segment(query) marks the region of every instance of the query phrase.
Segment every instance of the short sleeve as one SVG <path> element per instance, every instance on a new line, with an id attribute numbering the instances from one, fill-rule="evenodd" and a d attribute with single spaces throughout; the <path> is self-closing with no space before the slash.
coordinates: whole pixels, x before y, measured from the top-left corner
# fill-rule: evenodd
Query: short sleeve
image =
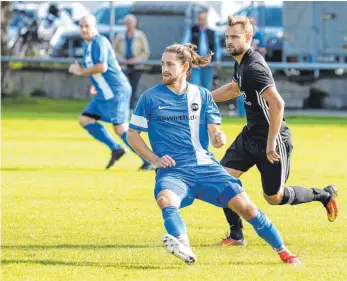
<path id="1" fill-rule="evenodd" d="M 135 109 L 133 112 L 129 126 L 131 128 L 135 130 L 141 131 L 148 132 L 149 109 L 147 100 L 146 95 L 142 94 L 139 99 Z"/>
<path id="2" fill-rule="evenodd" d="M 207 101 L 206 110 L 206 120 L 207 124 L 221 124 L 221 115 L 219 110 L 216 104 L 213 99 L 212 95 L 210 91 L 207 91 L 207 96 L 206 103 Z"/>
<path id="3" fill-rule="evenodd" d="M 260 63 L 255 63 L 250 65 L 251 71 L 251 80 L 255 91 L 260 95 L 268 88 L 275 85 L 272 75 L 271 70 L 266 66 Z"/>
<path id="4" fill-rule="evenodd" d="M 94 64 L 103 63 L 107 63 L 108 57 L 109 48 L 108 50 L 107 38 L 100 38 L 100 40 L 96 40 L 94 41 L 91 49 L 91 53 L 92 59 Z"/>

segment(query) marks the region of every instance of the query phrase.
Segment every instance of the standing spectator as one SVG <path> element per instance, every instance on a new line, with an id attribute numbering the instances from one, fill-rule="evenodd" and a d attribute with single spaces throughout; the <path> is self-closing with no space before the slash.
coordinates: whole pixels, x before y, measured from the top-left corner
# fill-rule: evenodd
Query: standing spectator
<path id="1" fill-rule="evenodd" d="M 251 45 L 252 48 L 258 52 L 265 58 L 266 52 L 265 44 L 263 36 L 259 31 L 259 29 L 256 25 L 256 21 L 254 17 L 252 16 L 248 16 L 249 20 L 253 27 L 253 35 Z"/>
<path id="2" fill-rule="evenodd" d="M 198 16 L 198 25 L 192 26 L 192 28 L 186 30 L 183 40 L 183 43 L 191 43 L 197 46 L 198 50 L 198 54 L 201 56 L 206 56 L 211 50 L 214 54 L 211 61 L 220 62 L 221 54 L 221 49 L 220 44 L 217 33 L 213 30 L 207 27 L 208 22 L 207 21 L 208 15 L 208 11 L 201 11 Z M 211 90 L 213 82 L 213 67 L 207 66 L 208 67 L 197 68 L 193 68 L 192 72 L 191 83 L 207 88 L 209 90 Z M 217 71 L 219 68 L 217 66 Z"/>
<path id="3" fill-rule="evenodd" d="M 126 70 L 125 72 L 129 80 L 132 87 L 132 93 L 130 105 L 130 109 L 134 109 L 138 97 L 137 92 L 139 81 L 143 72 L 144 65 L 140 65 L 135 63 L 139 62 L 148 60 L 150 53 L 149 46 L 145 33 L 137 29 L 136 30 L 137 20 L 134 15 L 130 14 L 125 17 L 125 24 L 127 28 L 126 32 L 123 34 L 118 34 L 113 44 L 116 55 L 118 59 L 122 64 L 126 64 Z M 137 65 L 132 64 L 134 63 Z"/>

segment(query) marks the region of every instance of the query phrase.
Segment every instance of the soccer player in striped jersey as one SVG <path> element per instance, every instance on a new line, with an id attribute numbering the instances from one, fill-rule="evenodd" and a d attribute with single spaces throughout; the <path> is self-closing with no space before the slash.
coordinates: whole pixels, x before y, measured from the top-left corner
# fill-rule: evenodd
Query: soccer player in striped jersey
<path id="1" fill-rule="evenodd" d="M 228 52 L 235 58 L 234 74 L 232 82 L 212 92 L 213 97 L 216 102 L 226 101 L 241 95 L 243 96 L 247 119 L 247 124 L 228 149 L 220 162 L 231 175 L 238 178 L 256 164 L 261 176 L 264 197 L 270 205 L 281 205 L 288 204 L 293 205 L 317 201 L 322 203 L 326 210 L 329 221 L 334 221 L 339 213 L 336 199 L 337 191 L 336 186 L 330 185 L 323 189 L 313 188 L 305 188 L 301 186 L 293 186 L 283 187 L 289 175 L 290 165 L 290 158 L 293 147 L 291 133 L 283 117 L 284 103 L 276 88 L 271 71 L 261 55 L 250 47 L 253 32 L 251 22 L 245 17 L 237 17 L 229 16 L 225 37 Z M 218 245 L 245 245 L 242 229 L 242 222 L 238 214 L 225 207 L 224 211 L 230 227 L 230 235 Z"/>
<path id="2" fill-rule="evenodd" d="M 163 239 L 164 247 L 171 253 L 187 263 L 194 263 L 197 259 L 190 246 L 185 224 L 178 209 L 191 205 L 196 198 L 219 207 L 231 208 L 252 225 L 258 235 L 277 251 L 283 261 L 292 264 L 300 264 L 299 260 L 287 250 L 277 229 L 263 213 L 252 202 L 244 191 L 239 180 L 229 175 L 208 149 L 209 140 L 216 149 L 221 147 L 226 143 L 225 134 L 221 132 L 218 126 L 221 121 L 221 116 L 209 90 L 186 82 L 191 74 L 192 67 L 207 66 L 211 60 L 212 53 L 205 57 L 199 56 L 196 52 L 196 46 L 191 44 L 173 44 L 165 49 L 162 58 L 162 83 L 144 92 L 141 96 L 131 118 L 128 140 L 132 147 L 144 158 L 151 162 L 158 168 L 154 193 L 157 204 L 161 210 L 167 232 Z M 141 132 L 148 132 L 152 151 L 142 139 Z"/>
<path id="3" fill-rule="evenodd" d="M 77 62 L 69 66 L 69 72 L 77 76 L 89 76 L 92 85 L 91 92 L 94 96 L 81 115 L 79 121 L 81 126 L 92 136 L 97 140 L 108 146 L 111 151 L 111 157 L 105 169 L 107 169 L 114 165 L 125 153 L 125 149 L 111 136 L 103 125 L 97 121 L 99 120 L 113 124 L 114 129 L 116 133 L 131 150 L 132 150 L 127 141 L 128 122 L 129 114 L 131 91 L 131 87 L 126 77 L 123 73 L 116 59 L 114 52 L 108 39 L 97 32 L 96 19 L 94 15 L 90 14 L 83 17 L 80 21 L 80 30 L 82 39 L 85 41 L 84 47 L 83 62 L 84 67 L 81 67 Z M 143 164 L 139 170 L 153 170 L 155 167 L 147 161 L 143 159 Z"/>

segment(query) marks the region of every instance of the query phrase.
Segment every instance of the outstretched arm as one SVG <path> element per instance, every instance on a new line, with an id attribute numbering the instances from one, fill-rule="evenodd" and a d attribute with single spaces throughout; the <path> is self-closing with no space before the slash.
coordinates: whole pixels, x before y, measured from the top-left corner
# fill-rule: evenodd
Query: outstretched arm
<path id="1" fill-rule="evenodd" d="M 240 93 L 237 83 L 234 81 L 232 81 L 232 82 L 225 85 L 213 91 L 212 90 L 212 95 L 215 102 L 221 102 L 226 101 L 237 97 L 240 95 L 239 91 Z"/>

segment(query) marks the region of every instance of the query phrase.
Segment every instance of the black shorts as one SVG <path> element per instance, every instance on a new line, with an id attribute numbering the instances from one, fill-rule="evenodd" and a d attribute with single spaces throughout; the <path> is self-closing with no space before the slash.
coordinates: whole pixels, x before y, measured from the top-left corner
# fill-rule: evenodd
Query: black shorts
<path id="1" fill-rule="evenodd" d="M 280 161 L 272 164 L 267 160 L 266 153 L 266 141 L 255 141 L 246 136 L 244 132 L 241 132 L 232 144 L 227 150 L 221 162 L 224 167 L 230 168 L 244 172 L 256 165 L 261 175 L 262 185 L 264 193 L 269 196 L 277 194 L 282 186 L 283 186 L 289 177 L 290 165 L 290 158 L 293 147 L 290 137 L 287 141 L 278 142 L 277 148 L 277 152 L 280 157 Z"/>

